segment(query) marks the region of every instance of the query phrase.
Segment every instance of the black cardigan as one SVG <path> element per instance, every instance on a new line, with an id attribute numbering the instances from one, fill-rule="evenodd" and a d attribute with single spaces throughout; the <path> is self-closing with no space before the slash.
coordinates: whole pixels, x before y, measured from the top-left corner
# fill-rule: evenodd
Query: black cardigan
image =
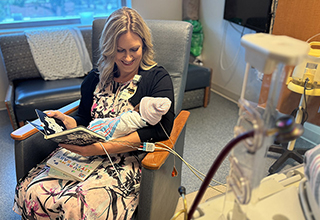
<path id="1" fill-rule="evenodd" d="M 142 76 L 137 89 L 136 93 L 129 100 L 132 106 L 136 106 L 144 96 L 157 97 L 166 97 L 170 99 L 172 103 L 170 108 L 167 114 L 163 115 L 161 121 L 154 126 L 148 126 L 137 130 L 141 142 L 153 142 L 160 141 L 168 139 L 160 124 L 161 123 L 165 130 L 168 135 L 170 135 L 173 126 L 174 116 L 174 93 L 173 86 L 170 75 L 162 66 L 156 66 L 149 70 L 142 70 L 140 69 L 138 74 Z M 99 81 L 99 74 L 93 70 L 86 77 L 83 82 L 81 86 L 81 98 L 79 108 L 76 116 L 74 117 L 78 125 L 88 126 L 88 125 L 92 119 L 91 116 L 91 109 L 93 102 L 93 94 L 97 85 Z"/>

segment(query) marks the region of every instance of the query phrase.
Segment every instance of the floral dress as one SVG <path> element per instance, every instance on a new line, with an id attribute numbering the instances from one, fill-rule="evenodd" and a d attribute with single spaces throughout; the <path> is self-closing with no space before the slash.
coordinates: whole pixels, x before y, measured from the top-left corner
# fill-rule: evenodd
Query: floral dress
<path id="1" fill-rule="evenodd" d="M 13 211 L 21 215 L 23 219 L 63 219 L 67 220 L 114 219 L 130 219 L 135 211 L 138 202 L 139 194 L 139 186 L 141 175 L 141 161 L 145 154 L 135 151 L 133 152 L 110 155 L 114 165 L 113 167 L 106 155 L 103 162 L 84 182 L 60 179 L 48 175 L 50 168 L 45 164 L 48 158 L 31 170 L 24 178 L 20 179 L 16 187 Z M 113 82 L 101 89 L 96 88 L 94 95 L 94 101 L 91 110 L 91 114 L 92 118 L 115 117 L 124 112 L 134 108 L 128 101 L 128 94 L 123 95 L 123 92 L 136 90 L 136 85 L 130 81 L 123 84 Z M 117 173 L 119 173 L 120 179 Z"/>

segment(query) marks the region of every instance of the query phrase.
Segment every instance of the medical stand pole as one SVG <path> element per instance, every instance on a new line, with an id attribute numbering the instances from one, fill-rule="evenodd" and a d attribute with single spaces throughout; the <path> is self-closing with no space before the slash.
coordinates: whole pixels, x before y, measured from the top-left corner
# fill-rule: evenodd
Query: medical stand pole
<path id="1" fill-rule="evenodd" d="M 269 173 L 275 173 L 279 168 L 281 166 L 290 158 L 291 158 L 300 163 L 304 162 L 303 161 L 303 156 L 306 150 L 308 150 L 309 149 L 304 149 L 298 148 L 294 149 L 295 143 L 296 143 L 296 139 L 294 140 L 289 142 L 287 147 L 285 148 L 284 146 L 280 145 L 273 145 L 269 147 L 269 151 L 277 153 L 280 153 L 281 155 L 276 161 L 269 169 Z M 296 123 L 299 124 L 302 122 L 303 118 L 303 109 L 305 109 L 308 96 L 306 96 L 302 94 L 300 99 L 299 108 L 296 115 L 295 120 Z"/>
<path id="2" fill-rule="evenodd" d="M 307 102 L 308 96 L 306 96 L 303 94 L 301 96 L 298 112 L 297 110 L 297 114 L 295 120 L 296 123 L 299 124 L 302 122 L 303 118 L 303 109 L 307 108 L 306 107 L 306 105 L 305 101 Z M 287 149 L 292 151 L 294 148 L 296 141 L 296 139 L 288 143 L 288 145 Z M 305 99 L 304 98 L 305 96 Z"/>

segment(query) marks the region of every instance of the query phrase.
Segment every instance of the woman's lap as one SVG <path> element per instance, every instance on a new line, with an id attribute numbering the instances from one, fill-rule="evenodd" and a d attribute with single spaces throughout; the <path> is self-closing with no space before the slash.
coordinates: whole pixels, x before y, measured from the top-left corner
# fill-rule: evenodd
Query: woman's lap
<path id="1" fill-rule="evenodd" d="M 17 184 L 14 207 L 14 211 L 22 215 L 23 218 L 40 219 L 112 219 L 116 216 L 116 219 L 126 219 L 125 216 L 132 216 L 137 204 L 139 194 L 134 192 L 134 185 L 140 184 L 141 172 L 140 164 L 141 158 L 134 153 L 128 153 L 115 156 L 111 156 L 114 164 L 120 174 L 123 185 L 119 180 L 117 175 L 108 159 L 103 162 L 95 172 L 84 181 L 80 182 L 58 179 L 48 176 L 49 168 L 43 164 L 39 165 L 28 173 L 30 174 Z"/>

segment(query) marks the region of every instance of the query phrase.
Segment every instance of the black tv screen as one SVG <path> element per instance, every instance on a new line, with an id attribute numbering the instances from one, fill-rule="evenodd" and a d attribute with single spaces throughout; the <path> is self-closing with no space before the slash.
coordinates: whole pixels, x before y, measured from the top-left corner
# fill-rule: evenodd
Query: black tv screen
<path id="1" fill-rule="evenodd" d="M 271 18 L 272 17 L 271 12 L 272 0 L 225 0 L 224 19 L 242 26 L 253 30 L 257 32 L 269 33 Z"/>

